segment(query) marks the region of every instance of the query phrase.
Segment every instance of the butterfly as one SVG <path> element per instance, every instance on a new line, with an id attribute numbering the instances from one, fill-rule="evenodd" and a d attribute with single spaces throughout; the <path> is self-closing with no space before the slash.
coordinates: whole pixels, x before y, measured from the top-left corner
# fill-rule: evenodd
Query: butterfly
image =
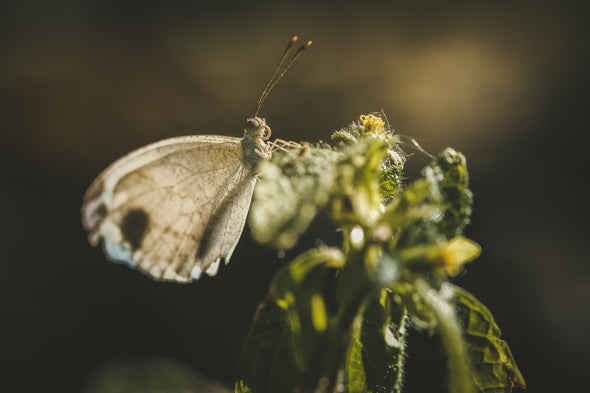
<path id="1" fill-rule="evenodd" d="M 170 138 L 140 148 L 115 161 L 96 178 L 83 197 L 82 212 L 82 225 L 89 233 L 89 241 L 94 247 L 102 243 L 107 258 L 139 270 L 156 280 L 186 283 L 198 278 L 204 273 L 211 276 L 217 273 L 221 260 L 228 263 L 244 228 L 257 178 L 257 165 L 262 160 L 269 160 L 282 141 L 268 142 L 271 131 L 264 118 L 258 117 L 260 106 L 272 89 L 298 56 L 311 45 L 311 40 L 303 45 L 286 64 L 285 60 L 297 39 L 295 35 L 289 43 L 279 63 L 259 99 L 254 117 L 246 121 L 243 138 L 214 135 L 199 135 Z"/>

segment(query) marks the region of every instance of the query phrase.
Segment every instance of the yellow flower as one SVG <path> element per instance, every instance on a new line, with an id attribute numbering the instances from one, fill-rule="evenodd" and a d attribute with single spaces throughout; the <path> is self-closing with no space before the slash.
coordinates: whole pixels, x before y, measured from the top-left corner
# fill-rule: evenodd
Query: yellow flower
<path id="1" fill-rule="evenodd" d="M 370 114 L 368 115 L 360 115 L 360 119 L 362 123 L 364 132 L 368 133 L 372 133 L 377 135 L 382 134 L 385 132 L 384 128 L 385 124 L 384 120 L 379 117 Z"/>

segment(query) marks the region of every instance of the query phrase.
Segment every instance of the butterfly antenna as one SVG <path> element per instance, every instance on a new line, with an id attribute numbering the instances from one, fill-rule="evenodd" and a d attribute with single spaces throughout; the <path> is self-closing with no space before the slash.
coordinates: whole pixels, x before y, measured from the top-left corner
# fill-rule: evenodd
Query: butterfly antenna
<path id="1" fill-rule="evenodd" d="M 257 116 L 260 108 L 269 88 L 281 69 L 281 67 L 287 58 L 289 53 L 298 39 L 296 35 L 292 37 L 284 51 L 282 56 L 272 75 L 269 79 L 259 99 L 257 104 L 255 116 Z"/>
<path id="2" fill-rule="evenodd" d="M 281 72 L 281 67 L 285 61 L 294 44 L 295 44 L 298 39 L 297 35 L 293 37 L 288 44 L 282 56 L 280 61 L 275 70 L 272 76 L 267 83 L 258 101 L 256 109 L 255 116 L 258 116 L 259 111 L 262 104 L 268 96 L 270 92 L 291 66 L 304 50 L 311 46 L 312 42 L 313 41 L 309 41 L 300 47 L 299 49 L 287 63 Z"/>
<path id="3" fill-rule="evenodd" d="M 262 102 L 267 98 L 270 92 L 291 66 L 304 50 L 310 47 L 312 43 L 312 41 L 308 41 L 308 42 L 301 46 L 291 59 L 289 61 L 286 65 L 283 70 L 274 80 L 270 86 L 267 90 L 266 93 L 262 99 Z"/>

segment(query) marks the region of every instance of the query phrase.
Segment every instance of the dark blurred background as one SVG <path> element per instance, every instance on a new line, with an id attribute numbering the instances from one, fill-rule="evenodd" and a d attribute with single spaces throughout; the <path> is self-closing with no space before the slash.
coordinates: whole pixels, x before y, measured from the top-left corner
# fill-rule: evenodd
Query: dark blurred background
<path id="1" fill-rule="evenodd" d="M 261 111 L 278 138 L 297 140 L 328 140 L 331 131 L 346 125 L 362 114 L 383 110 L 397 132 L 414 137 L 432 154 L 450 145 L 467 155 L 475 199 L 474 214 L 466 235 L 483 245 L 483 253 L 455 282 L 471 291 L 492 310 L 532 392 L 578 391 L 590 354 L 590 273 L 588 164 L 588 14 L 580 2 L 520 2 L 504 6 L 496 2 L 321 2 L 269 1 L 265 2 L 127 1 L 0 1 L 0 221 L 1 225 L 0 326 L 0 391 L 81 392 L 94 369 L 108 360 L 159 356 L 177 360 L 229 386 L 234 379 L 236 362 L 257 302 L 262 299 L 273 272 L 301 250 L 313 246 L 313 239 L 332 236 L 319 224 L 302 244 L 282 261 L 274 251 L 255 245 L 246 230 L 231 262 L 217 276 L 189 285 L 159 284 L 132 270 L 106 261 L 101 250 L 89 245 L 79 219 L 80 198 L 94 177 L 113 160 L 136 147 L 167 137 L 203 133 L 240 136 L 245 117 L 252 115 L 257 98 L 289 38 L 294 34 L 315 43 L 277 87 Z M 409 337 L 407 392 L 443 391 L 445 364 L 437 340 L 415 333 Z"/>

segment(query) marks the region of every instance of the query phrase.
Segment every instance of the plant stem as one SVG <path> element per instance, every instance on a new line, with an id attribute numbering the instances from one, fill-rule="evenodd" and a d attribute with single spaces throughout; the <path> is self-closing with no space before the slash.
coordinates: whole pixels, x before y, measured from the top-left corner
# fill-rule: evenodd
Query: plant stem
<path id="1" fill-rule="evenodd" d="M 449 376 L 449 393 L 474 393 L 474 387 L 469 364 L 464 345 L 461 330 L 453 306 L 447 302 L 444 288 L 440 292 L 435 290 L 423 280 L 416 281 L 416 287 L 418 291 L 431 306 L 436 317 L 437 321 L 437 328 L 440 335 L 448 358 Z"/>

